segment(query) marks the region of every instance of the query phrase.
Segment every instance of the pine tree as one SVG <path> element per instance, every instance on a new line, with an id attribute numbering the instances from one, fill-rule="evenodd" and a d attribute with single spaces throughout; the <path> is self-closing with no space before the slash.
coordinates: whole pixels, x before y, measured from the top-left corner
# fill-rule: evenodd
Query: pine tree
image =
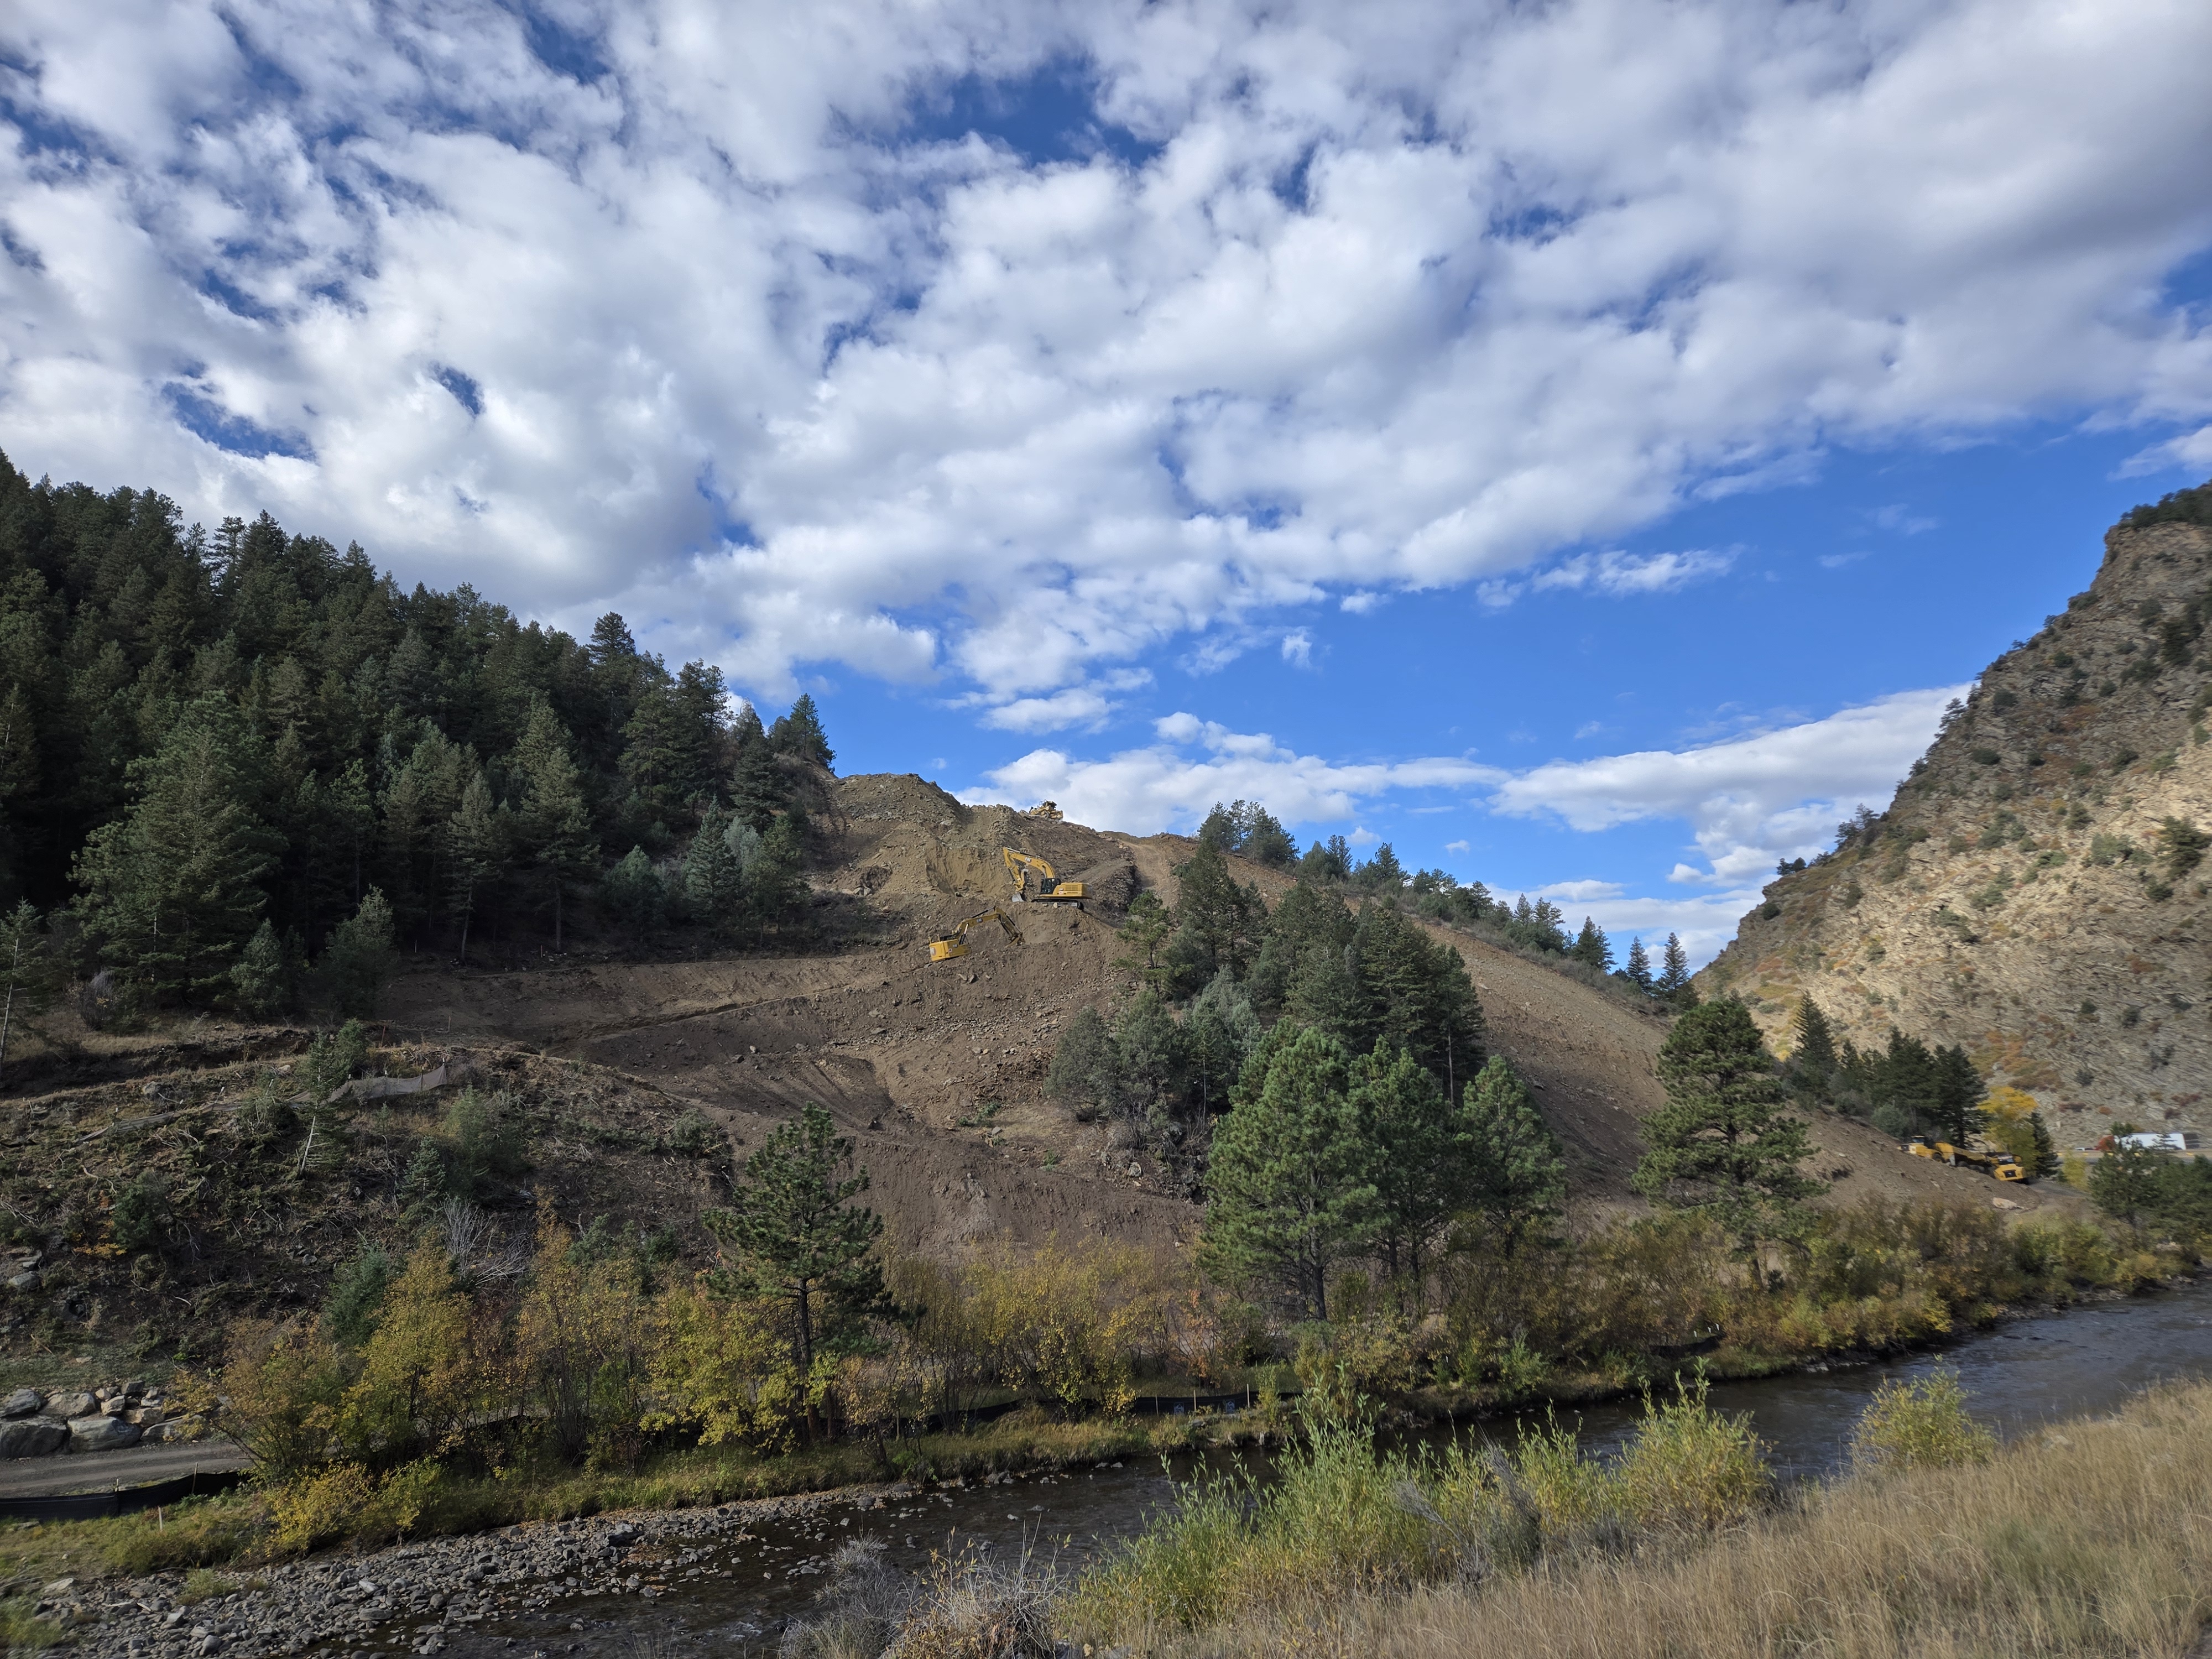
<path id="1" fill-rule="evenodd" d="M 1261 1024 L 1243 989 L 1230 975 L 1218 975 L 1192 1001 L 1183 1026 L 1187 1039 L 1189 1076 L 1200 1108 L 1210 1113 L 1226 1105 L 1229 1091 L 1262 1037 Z"/>
<path id="2" fill-rule="evenodd" d="M 74 873 L 85 892 L 81 910 L 106 959 L 143 975 L 154 991 L 191 997 L 228 990 L 230 963 L 259 924 L 268 904 L 259 883 L 273 866 L 282 844 L 260 816 L 253 787 L 258 768 L 250 733 L 235 708 L 218 697 L 203 697 L 185 706 L 156 755 L 131 769 L 136 799 L 124 817 L 101 825 L 89 836 Z"/>
<path id="3" fill-rule="evenodd" d="M 1600 973 L 1610 973 L 1613 961 L 1610 941 L 1591 918 L 1586 916 L 1581 930 L 1568 952 L 1571 957 Z"/>
<path id="4" fill-rule="evenodd" d="M 526 728 L 510 760 L 510 774 L 520 778 L 522 799 L 517 818 L 517 837 L 522 859 L 544 892 L 553 913 L 555 951 L 562 951 L 565 894 L 598 870 L 598 851 L 580 774 L 570 756 L 568 735 L 548 704 L 541 701 L 533 705 Z"/>
<path id="5" fill-rule="evenodd" d="M 1694 1000 L 1695 994 L 1686 952 L 1676 933 L 1670 931 L 1663 949 L 1662 971 L 1656 982 L 1658 994 L 1679 1002 Z"/>
<path id="6" fill-rule="evenodd" d="M 1434 940 L 1389 902 L 1374 902 L 1363 910 L 1355 932 L 1353 953 L 1365 1017 L 1348 1039 L 1366 1047 L 1381 1038 L 1405 1049 L 1436 1079 L 1449 1100 L 1455 1096 L 1461 1082 L 1480 1072 L 1486 1057 L 1485 1021 L 1474 987 L 1457 951 Z"/>
<path id="7" fill-rule="evenodd" d="M 1668 1101 L 1643 1121 L 1648 1149 L 1631 1180 L 1635 1190 L 1654 1201 L 1709 1214 L 1736 1240 L 1740 1254 L 1753 1255 L 1762 1240 L 1800 1238 L 1810 1219 L 1802 1200 L 1823 1189 L 1821 1183 L 1800 1175 L 1796 1167 L 1814 1152 L 1805 1126 L 1783 1111 L 1775 1065 L 1744 1004 L 1731 999 L 1700 1006 L 1682 1015 L 1662 1045 L 1656 1066 Z"/>
<path id="8" fill-rule="evenodd" d="M 1639 936 L 1632 938 L 1625 968 L 1626 977 L 1638 990 L 1648 996 L 1654 990 L 1654 976 L 1648 953 Z"/>
<path id="9" fill-rule="evenodd" d="M 1304 872 L 1267 921 L 1264 939 L 1249 976 L 1250 994 L 1257 1007 L 1272 1012 L 1285 1007 L 1304 962 L 1317 946 L 1340 957 L 1357 932 L 1357 921 L 1334 889 Z"/>
<path id="10" fill-rule="evenodd" d="M 741 860 L 731 846 L 725 831 L 729 825 L 718 804 L 710 802 L 684 860 L 683 878 L 685 900 L 692 919 L 719 933 L 732 933 L 742 926 L 745 912 L 746 895 Z"/>
<path id="11" fill-rule="evenodd" d="M 1448 1219 L 1467 1204 L 1470 1196 L 1472 1163 L 1466 1127 L 1436 1079 L 1413 1056 L 1385 1038 L 1352 1067 L 1352 1106 L 1372 1152 L 1370 1165 L 1375 1189 L 1376 1237 L 1390 1278 L 1409 1293 L 1412 1306 L 1421 1304 L 1427 1248 Z"/>
<path id="12" fill-rule="evenodd" d="M 21 901 L 0 921 L 0 976 L 5 982 L 4 1000 L 0 1000 L 0 1063 L 3 1063 L 15 1026 L 49 1006 L 59 982 L 57 965 L 51 957 L 39 912 L 27 901 Z"/>
<path id="13" fill-rule="evenodd" d="M 1471 1169 L 1469 1200 L 1495 1232 L 1504 1256 L 1510 1258 L 1528 1243 L 1542 1242 L 1542 1230 L 1565 1212 L 1566 1174 L 1564 1152 L 1518 1072 L 1503 1055 L 1493 1056 L 1464 1092 L 1462 1115 Z"/>
<path id="14" fill-rule="evenodd" d="M 1961 1046 L 1946 1046 L 1934 1050 L 1934 1121 L 1946 1140 L 1960 1148 L 1971 1147 L 1982 1123 L 1981 1106 L 1986 1092 L 1982 1077 Z"/>
<path id="15" fill-rule="evenodd" d="M 1306 1318 L 1327 1319 L 1328 1275 L 1340 1262 L 1362 1252 L 1373 1235 L 1376 1200 L 1370 1148 L 1350 1097 L 1350 1066 L 1343 1048 L 1322 1032 L 1279 1028 L 1249 1061 L 1231 1110 L 1216 1128 L 1206 1175 L 1210 1203 L 1200 1261 L 1210 1273 L 1228 1283 L 1272 1281 L 1291 1296 Z"/>
<path id="16" fill-rule="evenodd" d="M 711 1281 L 720 1293 L 778 1304 L 786 1311 L 793 1358 L 802 1375 L 811 1373 L 817 1356 L 848 1353 L 866 1336 L 866 1320 L 882 1310 L 884 1300 L 882 1270 L 873 1253 L 884 1225 L 874 1211 L 851 1201 L 869 1190 L 870 1177 L 865 1167 L 840 1180 L 836 1172 L 853 1161 L 854 1142 L 836 1135 L 832 1118 L 818 1104 L 808 1103 L 798 1120 L 779 1125 L 741 1168 L 730 1207 L 707 1210 L 700 1218 L 721 1245 L 725 1259 Z"/>
<path id="17" fill-rule="evenodd" d="M 1175 915 L 1151 890 L 1139 890 L 1129 902 L 1122 926 L 1115 937 L 1124 951 L 1110 965 L 1134 973 L 1144 984 L 1155 990 L 1164 989 L 1170 969 L 1160 958 L 1161 947 L 1174 930 Z"/>
<path id="18" fill-rule="evenodd" d="M 505 871 L 508 836 L 505 813 L 494 806 L 489 786 L 480 771 L 470 778 L 459 805 L 447 827 L 448 878 L 453 911 L 460 922 L 459 957 L 466 961 L 470 926 L 479 906 Z"/>
<path id="19" fill-rule="evenodd" d="M 278 1012 L 286 1000 L 286 964 L 282 946 L 270 921 L 264 920 L 229 969 L 237 1004 L 252 1015 L 266 1018 Z"/>
<path id="20" fill-rule="evenodd" d="M 1806 1092 L 1821 1099 L 1827 1097 L 1831 1078 L 1837 1069 L 1838 1059 L 1831 1027 L 1822 1009 L 1809 995 L 1802 999 L 1794 1018 L 1793 1047 L 1790 1066 L 1794 1083 Z"/>
<path id="21" fill-rule="evenodd" d="M 791 799 L 788 778 L 760 726 L 757 714 L 748 707 L 741 714 L 732 744 L 731 788 L 732 810 L 737 817 L 757 832 L 766 833 L 787 807 Z"/>
<path id="22" fill-rule="evenodd" d="M 1180 925 L 1169 954 L 1179 993 L 1199 989 L 1224 970 L 1240 979 L 1250 969 L 1267 913 L 1255 886 L 1238 887 L 1218 848 L 1202 842 L 1190 860 L 1174 868 L 1179 884 L 1176 913 Z"/>
<path id="23" fill-rule="evenodd" d="M 659 927 L 665 919 L 665 895 L 660 878 L 642 847 L 635 847 L 602 879 L 602 894 L 610 908 L 635 937 L 641 938 Z"/>
<path id="24" fill-rule="evenodd" d="M 1113 1033 L 1116 1073 L 1120 1086 L 1117 1109 L 1133 1117 L 1156 1119 L 1182 1097 L 1187 1085 L 1189 1060 L 1185 1034 L 1158 993 L 1146 988 L 1128 1001 L 1114 1024 Z"/>
<path id="25" fill-rule="evenodd" d="M 802 693 L 789 712 L 777 720 L 769 732 L 769 746 L 775 751 L 829 771 L 836 756 L 829 744 L 811 694 Z"/>
<path id="26" fill-rule="evenodd" d="M 324 996 L 335 1011 L 349 1018 L 373 1018 L 377 1013 L 383 990 L 398 969 L 393 914 L 380 889 L 370 888 L 352 916 L 332 930 L 317 968 Z"/>
<path id="27" fill-rule="evenodd" d="M 763 836 L 759 854 L 745 878 L 749 908 L 762 924 L 780 923 L 797 915 L 807 902 L 808 890 L 804 875 L 804 843 L 799 817 L 794 812 L 787 812 L 775 820 Z"/>
<path id="28" fill-rule="evenodd" d="M 1120 1092 L 1113 1036 L 1103 1018 L 1094 1007 L 1079 1006 L 1062 1027 L 1048 1073 L 1048 1091 L 1055 1098 L 1075 1109 L 1079 1118 L 1092 1111 L 1110 1110 Z"/>

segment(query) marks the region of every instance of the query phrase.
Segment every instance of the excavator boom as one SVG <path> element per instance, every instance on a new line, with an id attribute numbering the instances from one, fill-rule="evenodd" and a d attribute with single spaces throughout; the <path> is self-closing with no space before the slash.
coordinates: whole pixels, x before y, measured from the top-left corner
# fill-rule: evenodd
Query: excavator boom
<path id="1" fill-rule="evenodd" d="M 973 925 L 989 920 L 997 920 L 1013 945 L 1021 945 L 1024 940 L 1012 919 L 996 907 L 963 920 L 946 936 L 930 941 L 930 958 L 933 963 L 951 959 L 966 955 L 969 948 L 965 934 Z"/>
<path id="2" fill-rule="evenodd" d="M 1012 902 L 1022 902 L 1030 899 L 1027 891 L 1027 871 L 1035 870 L 1038 874 L 1041 890 L 1033 902 L 1081 903 L 1086 896 L 1085 883 L 1060 880 L 1053 866 L 1042 858 L 1017 851 L 1011 848 L 1002 848 L 1002 859 L 1016 885 Z"/>

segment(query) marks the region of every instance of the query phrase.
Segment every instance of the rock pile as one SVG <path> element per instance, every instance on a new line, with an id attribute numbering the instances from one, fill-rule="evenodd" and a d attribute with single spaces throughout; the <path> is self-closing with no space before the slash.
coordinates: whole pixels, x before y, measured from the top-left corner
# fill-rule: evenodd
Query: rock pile
<path id="1" fill-rule="evenodd" d="M 136 1379 L 89 1389 L 68 1389 L 48 1391 L 27 1387 L 16 1389 L 0 1404 L 0 1458 L 14 1459 L 70 1452 L 90 1452 L 117 1449 L 137 1444 L 199 1438 L 206 1431 L 205 1420 L 168 1397 L 165 1390 Z"/>

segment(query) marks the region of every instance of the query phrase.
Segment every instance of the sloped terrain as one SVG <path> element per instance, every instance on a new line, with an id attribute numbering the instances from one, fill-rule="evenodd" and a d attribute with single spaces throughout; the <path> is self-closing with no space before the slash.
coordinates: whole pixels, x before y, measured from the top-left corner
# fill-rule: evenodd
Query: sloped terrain
<path id="1" fill-rule="evenodd" d="M 799 1109 L 817 1101 L 855 1139 L 895 1245 L 945 1258 L 978 1240 L 1112 1239 L 1172 1252 L 1193 1246 L 1203 1216 L 1191 1186 L 1127 1124 L 1082 1120 L 1044 1091 L 1060 1025 L 1079 1006 L 1111 1010 L 1132 988 L 1113 932 L 1140 885 L 1175 902 L 1174 867 L 1194 849 L 1187 838 L 1118 836 L 994 808 L 969 810 L 918 778 L 862 776 L 831 783 L 815 817 L 826 855 L 814 873 L 825 942 L 814 953 L 639 960 L 544 957 L 501 971 L 419 969 L 391 988 L 377 1066 L 396 1078 L 445 1067 L 506 1099 L 528 1162 L 481 1188 L 489 1231 L 478 1247 L 505 1261 L 528 1243 L 532 1206 L 549 1197 L 564 1219 L 669 1228 L 679 1258 L 703 1261 L 712 1249 L 698 1213 L 727 1196 L 731 1162 Z M 75 1033 L 71 1053 L 18 1073 L 0 1111 L 9 1168 L 0 1184 L 27 1288 L 0 1292 L 0 1350 L 18 1355 L 100 1344 L 155 1358 L 239 1311 L 279 1312 L 315 1304 L 362 1237 L 405 1238 L 399 1188 L 409 1148 L 442 1124 L 455 1091 L 392 1097 L 352 1116 L 342 1154 L 315 1157 L 297 1125 L 256 1131 L 249 1106 L 271 1068 L 298 1070 L 308 1033 L 198 1021 L 172 1033 Z M 1651 1069 L 1665 1019 L 1455 929 L 1431 927 L 1468 962 L 1495 1046 L 1525 1072 L 1568 1152 L 1576 1224 L 1640 1207 L 1626 1184 L 1641 1147 L 1636 1123 L 1662 1098 Z M 1823 1114 L 1813 1127 L 1835 1199 L 1949 1195 L 2037 1209 L 2078 1201 L 2053 1185 L 1999 1193 L 1985 1176 L 1914 1160 L 1863 1124 Z M 1085 909 L 1028 903 L 1015 909 L 1025 943 L 981 927 L 966 957 L 933 965 L 927 944 L 957 921 L 1012 894 L 998 849 L 1006 844 L 1043 857 L 1091 888 Z M 142 1174 L 159 1177 L 181 1221 L 166 1250 L 131 1255 L 113 1242 L 112 1206 Z M 1280 872 L 1237 862 L 1273 902 L 1288 885 Z"/>
<path id="2" fill-rule="evenodd" d="M 837 781 L 823 818 L 830 859 L 817 876 L 824 902 L 864 902 L 873 933 L 830 955 L 582 967 L 409 980 L 393 999 L 396 1024 L 453 1041 L 514 1042 L 611 1068 L 705 1108 L 745 1146 L 812 1099 L 854 1136 L 895 1237 L 933 1253 L 1003 1232 L 1018 1240 L 1097 1236 L 1187 1248 L 1201 1219 L 1193 1193 L 1122 1125 L 1083 1121 L 1045 1094 L 1045 1076 L 1062 1021 L 1080 1006 L 1109 1009 L 1130 990 L 1131 976 L 1112 966 L 1124 906 L 1141 886 L 1176 902 L 1175 867 L 1195 849 L 1188 837 L 1116 836 L 995 807 L 970 809 L 918 777 L 866 775 Z M 1643 1148 L 1635 1123 L 1662 1099 L 1651 1066 L 1667 1023 L 1536 963 L 1451 929 L 1430 927 L 1469 963 L 1495 1046 L 1526 1073 L 1568 1151 L 1576 1212 L 1585 1220 L 1635 1206 L 1626 1179 Z M 1839 1198 L 1953 1192 L 1980 1200 L 1995 1191 L 1986 1178 L 1913 1160 L 1863 1125 L 1822 1117 L 1815 1133 Z M 968 957 L 933 965 L 927 941 L 1012 891 L 999 852 L 1010 844 L 1085 881 L 1091 896 L 1083 910 L 1030 903 L 1014 910 L 1026 943 L 1016 947 L 991 923 L 971 931 Z M 1290 884 L 1281 872 L 1231 860 L 1273 902 Z"/>
<path id="3" fill-rule="evenodd" d="M 1814 997 L 1844 1039 L 1878 1047 L 1893 1025 L 1933 1042 L 1962 1043 L 1986 1074 L 2031 1092 L 2054 1119 L 2062 1146 L 2086 1144 L 2114 1114 L 2172 1130 L 2212 1129 L 2212 956 L 2207 953 L 2209 866 L 2172 859 L 2169 822 L 2212 829 L 2212 750 L 2204 736 L 2209 668 L 2202 629 L 2212 597 L 2212 532 L 2187 523 L 2112 530 L 2093 583 L 2034 636 L 1994 661 L 1879 819 L 1823 861 L 1776 879 L 1724 952 L 1698 976 L 1704 992 L 1739 991 L 1780 1046 L 1799 1000 Z"/>

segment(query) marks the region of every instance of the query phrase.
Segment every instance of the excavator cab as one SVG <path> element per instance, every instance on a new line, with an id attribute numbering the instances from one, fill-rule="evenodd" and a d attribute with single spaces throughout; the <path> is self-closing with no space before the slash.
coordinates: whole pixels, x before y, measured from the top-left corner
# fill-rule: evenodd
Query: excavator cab
<path id="1" fill-rule="evenodd" d="M 1042 858 L 1002 847 L 1002 859 L 1016 885 L 1012 902 L 1081 903 L 1085 896 L 1085 884 L 1082 882 L 1060 880 L 1053 866 Z M 1033 896 L 1027 892 L 1027 876 L 1031 869 L 1038 873 L 1041 890 Z"/>
<path id="2" fill-rule="evenodd" d="M 1011 919 L 996 907 L 963 920 L 946 936 L 932 940 L 929 945 L 930 959 L 933 963 L 968 955 L 967 931 L 975 924 L 991 920 L 998 921 L 1012 944 L 1019 945 L 1024 943 L 1023 937 Z"/>

